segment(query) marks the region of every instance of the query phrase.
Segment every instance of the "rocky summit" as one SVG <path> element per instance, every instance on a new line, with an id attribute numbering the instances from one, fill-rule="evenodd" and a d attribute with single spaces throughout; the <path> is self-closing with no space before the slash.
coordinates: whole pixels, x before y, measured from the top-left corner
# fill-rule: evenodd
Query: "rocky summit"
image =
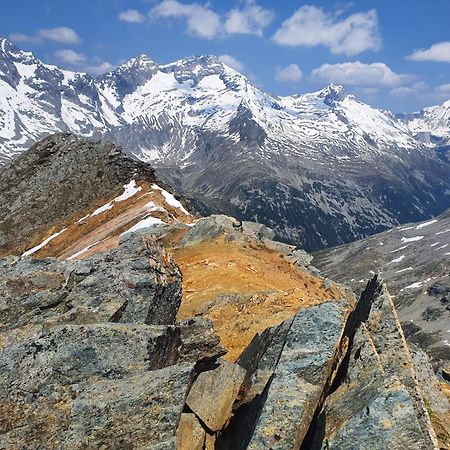
<path id="1" fill-rule="evenodd" d="M 149 165 L 129 159 L 114 145 L 79 140 L 64 133 L 45 139 L 18 158 L 2 175 L 2 224 L 8 219 L 14 226 L 2 229 L 2 257 L 0 261 L 0 449 L 60 449 L 245 450 L 408 449 L 433 450 L 450 448 L 449 370 L 444 366 L 435 375 L 432 358 L 408 340 L 388 287 L 377 274 L 368 279 L 356 297 L 349 288 L 322 276 L 305 250 L 276 240 L 276 234 L 268 226 L 223 215 L 199 216 L 191 213 L 190 204 L 157 178 Z M 35 209 L 43 202 L 39 217 Z"/>

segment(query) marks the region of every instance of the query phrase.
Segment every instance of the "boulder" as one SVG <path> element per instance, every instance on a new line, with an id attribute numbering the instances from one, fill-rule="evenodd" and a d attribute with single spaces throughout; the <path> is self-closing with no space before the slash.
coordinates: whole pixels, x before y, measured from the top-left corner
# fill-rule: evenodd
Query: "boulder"
<path id="1" fill-rule="evenodd" d="M 176 445 L 177 450 L 203 450 L 205 441 L 205 431 L 193 413 L 183 413 L 181 416 L 178 427 L 176 436 L 177 446 Z"/>
<path id="2" fill-rule="evenodd" d="M 345 302 L 327 302 L 299 311 L 291 324 L 272 378 L 267 387 L 266 396 L 247 449 L 271 448 L 276 449 L 297 449 L 301 444 L 327 385 L 330 383 L 337 363 L 338 352 L 350 306 Z"/>
<path id="3" fill-rule="evenodd" d="M 181 274 L 173 259 L 159 246 L 151 236 L 137 235 L 128 235 L 117 248 L 105 253 L 97 254 L 83 260 L 62 261 L 53 258 L 41 259 L 11 257 L 0 260 L 0 330 L 4 331 L 29 324 L 81 323 L 112 322 L 158 324 L 170 324 L 174 322 L 181 299 Z"/>
<path id="4" fill-rule="evenodd" d="M 197 368 L 206 368 L 216 361 L 219 357 L 224 356 L 227 352 L 220 344 L 220 337 L 215 333 L 213 324 L 209 319 L 201 317 L 194 317 L 180 322 L 177 324 L 181 332 L 182 347 L 180 351 L 180 361 L 193 362 L 197 363 Z"/>
<path id="5" fill-rule="evenodd" d="M 215 432 L 221 429 L 232 415 L 232 406 L 236 399 L 245 376 L 246 371 L 238 365 L 225 361 L 221 361 L 219 367 L 215 369 L 200 373 L 190 389 L 189 394 L 186 400 L 186 404 L 207 427 L 210 431 Z"/>

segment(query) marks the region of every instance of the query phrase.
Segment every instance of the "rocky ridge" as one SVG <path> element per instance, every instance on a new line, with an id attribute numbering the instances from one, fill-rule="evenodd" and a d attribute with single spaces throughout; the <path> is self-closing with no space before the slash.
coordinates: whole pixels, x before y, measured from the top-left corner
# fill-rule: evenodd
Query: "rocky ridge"
<path id="1" fill-rule="evenodd" d="M 17 158 L 13 163 L 0 172 L 0 254 L 28 254 L 70 257 L 80 252 L 94 251 L 97 247 L 109 248 L 120 234 L 152 223 L 190 222 L 194 218 L 173 195 L 170 188 L 159 180 L 151 166 L 125 156 L 120 148 L 114 145 L 77 139 L 74 135 L 61 133 L 47 137 Z"/>
<path id="2" fill-rule="evenodd" d="M 438 448 L 411 357 L 386 288 L 376 279 L 372 280 L 355 309 L 345 300 L 326 301 L 314 306 L 302 308 L 290 319 L 257 335 L 235 363 L 220 359 L 225 353 L 208 320 L 196 317 L 176 324 L 174 319 L 181 300 L 181 275 L 175 263 L 156 242 L 154 236 L 142 232 L 124 237 L 116 249 L 80 260 L 35 259 L 28 257 L 9 257 L 1 261 L 0 288 L 4 302 L 1 311 L 0 382 L 2 395 L 0 444 L 6 448 L 150 448 L 154 449 L 231 448 L 310 448 L 308 442 L 314 442 L 317 448 L 347 448 L 356 442 L 365 448 Z M 348 420 L 340 425 L 339 396 L 347 397 L 349 388 L 359 394 L 358 400 L 344 401 Z M 327 426 L 335 425 L 321 434 L 320 419 L 325 413 Z M 436 387 L 435 395 L 445 404 L 442 394 Z"/>
<path id="3" fill-rule="evenodd" d="M 41 241 L 51 230 L 36 231 L 38 247 L 0 260 L 0 448 L 129 448 L 142 449 L 349 448 L 356 443 L 364 448 L 445 448 L 449 443 L 449 406 L 426 355 L 408 347 L 387 288 L 375 277 L 357 302 L 343 287 L 324 278 L 310 265 L 311 257 L 297 247 L 272 240 L 276 234 L 266 226 L 221 215 L 196 219 L 165 185 L 138 177 L 130 179 L 127 171 L 114 185 L 118 191 L 103 198 L 86 199 L 69 221 L 61 217 L 68 231 Z M 79 187 L 96 169 L 78 164 L 93 148 L 64 136 L 46 141 L 51 154 L 41 172 L 51 174 L 56 167 L 62 180 L 76 168 Z M 64 198 L 65 190 L 58 191 L 58 184 L 27 185 L 24 181 L 22 196 L 51 189 L 56 204 Z M 110 231 L 102 245 L 86 246 L 88 237 L 106 228 Z M 41 223 L 55 228 L 52 208 L 42 210 Z M 136 214 L 150 201 L 160 209 Z M 60 152 L 61 147 L 69 150 L 73 145 L 75 158 Z M 62 157 L 73 166 L 59 164 Z M 113 227 L 119 217 L 121 226 Z"/>

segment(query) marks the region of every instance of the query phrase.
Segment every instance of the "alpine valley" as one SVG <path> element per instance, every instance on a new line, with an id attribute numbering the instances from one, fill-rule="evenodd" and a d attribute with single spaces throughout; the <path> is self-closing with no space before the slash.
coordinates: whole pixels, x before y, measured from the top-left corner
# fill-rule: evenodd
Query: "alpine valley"
<path id="1" fill-rule="evenodd" d="M 5 164 L 42 138 L 57 131 L 71 132 L 80 136 L 119 143 L 133 157 L 152 164 L 160 177 L 189 199 L 199 213 L 221 212 L 243 219 L 264 223 L 275 231 L 278 239 L 299 245 L 309 251 L 354 241 L 403 223 L 424 220 L 441 213 L 450 206 L 450 101 L 411 115 L 397 115 L 373 108 L 346 94 L 341 86 L 331 85 L 320 91 L 307 94 L 279 97 L 261 91 L 246 78 L 213 56 L 192 57 L 162 66 L 142 55 L 97 78 L 45 64 L 3 38 L 0 42 L 0 163 Z"/>

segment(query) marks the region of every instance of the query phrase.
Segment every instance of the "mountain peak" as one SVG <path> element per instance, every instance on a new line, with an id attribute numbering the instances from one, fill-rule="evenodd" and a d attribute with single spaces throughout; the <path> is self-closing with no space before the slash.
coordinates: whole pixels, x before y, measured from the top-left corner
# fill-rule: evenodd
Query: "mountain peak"
<path id="1" fill-rule="evenodd" d="M 130 59 L 118 67 L 120 69 L 137 69 L 151 67 L 155 66 L 156 64 L 153 60 L 146 55 L 142 54 L 138 56 Z"/>
<path id="2" fill-rule="evenodd" d="M 334 102 L 343 100 L 346 96 L 344 88 L 342 85 L 336 85 L 332 83 L 326 87 L 318 92 L 318 98 L 324 98 L 324 104 L 330 105 Z"/>
<path id="3" fill-rule="evenodd" d="M 7 57 L 17 60 L 17 59 L 24 60 L 31 60 L 29 59 L 35 60 L 36 58 L 32 52 L 22 50 L 6 38 L 0 38 L 0 54 L 3 54 Z"/>

